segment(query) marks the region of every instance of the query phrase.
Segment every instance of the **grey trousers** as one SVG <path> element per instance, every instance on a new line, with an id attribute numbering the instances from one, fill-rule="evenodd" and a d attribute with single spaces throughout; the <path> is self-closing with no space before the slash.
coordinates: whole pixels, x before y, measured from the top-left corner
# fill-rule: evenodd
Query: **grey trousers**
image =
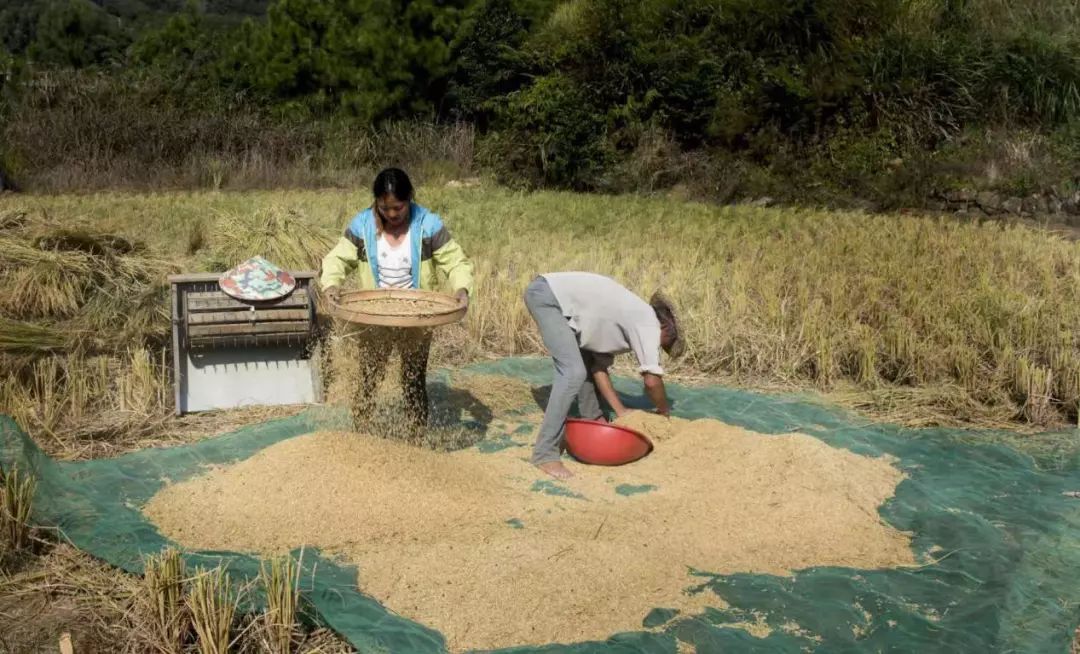
<path id="1" fill-rule="evenodd" d="M 602 413 L 587 361 L 591 356 L 580 350 L 576 337 L 547 281 L 539 276 L 527 287 L 524 298 L 527 307 L 538 327 L 545 345 L 554 361 L 555 371 L 551 392 L 531 459 L 537 465 L 559 460 L 565 433 L 565 421 L 576 397 L 581 417 L 592 419 L 600 417 Z"/>

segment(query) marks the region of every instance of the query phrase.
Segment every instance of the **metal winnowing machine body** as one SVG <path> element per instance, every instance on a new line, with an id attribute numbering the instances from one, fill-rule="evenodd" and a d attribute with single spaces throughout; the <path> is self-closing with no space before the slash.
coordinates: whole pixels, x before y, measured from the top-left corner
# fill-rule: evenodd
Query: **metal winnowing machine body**
<path id="1" fill-rule="evenodd" d="M 292 272 L 297 287 L 285 297 L 269 301 L 249 302 L 238 300 L 223 292 L 218 283 L 221 274 L 185 274 L 169 276 L 172 320 L 172 338 L 175 373 L 176 414 L 257 405 L 284 405 L 322 402 L 321 382 L 317 359 L 312 355 L 315 321 L 314 272 Z"/>

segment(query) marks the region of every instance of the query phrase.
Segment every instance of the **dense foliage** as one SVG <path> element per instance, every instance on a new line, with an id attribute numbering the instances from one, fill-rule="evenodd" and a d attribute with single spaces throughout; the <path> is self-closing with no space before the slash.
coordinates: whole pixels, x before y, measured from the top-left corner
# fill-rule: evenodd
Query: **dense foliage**
<path id="1" fill-rule="evenodd" d="M 251 111 L 275 121 L 334 121 L 373 126 L 388 120 L 465 121 L 477 126 L 483 138 L 480 156 L 508 180 L 577 189 L 602 189 L 642 180 L 633 170 L 658 147 L 678 174 L 670 153 L 706 152 L 777 171 L 809 149 L 859 173 L 896 157 L 933 151 L 966 130 L 1009 126 L 1052 132 L 1076 123 L 1080 110 L 1080 9 L 1069 0 L 1040 0 L 1018 8 L 1005 0 L 726 0 L 273 0 L 211 0 L 181 4 L 180 0 L 10 0 L 0 12 L 0 74 L 9 114 L 42 76 L 74 70 L 67 83 L 99 85 L 101 74 L 122 81 L 114 89 L 130 88 L 131 100 L 165 105 Z M 148 83 L 158 92 L 139 91 Z"/>

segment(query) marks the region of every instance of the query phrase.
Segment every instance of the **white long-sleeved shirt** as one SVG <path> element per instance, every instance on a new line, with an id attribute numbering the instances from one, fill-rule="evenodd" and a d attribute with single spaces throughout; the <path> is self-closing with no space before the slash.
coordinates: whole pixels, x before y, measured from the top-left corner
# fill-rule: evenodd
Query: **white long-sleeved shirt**
<path id="1" fill-rule="evenodd" d="M 615 354 L 633 352 L 641 372 L 664 375 L 660 362 L 661 329 L 659 321 L 653 308 L 641 298 L 609 277 L 593 273 L 579 272 L 559 272 L 543 274 L 571 327 L 577 336 L 580 348 L 600 356 L 609 365 Z"/>

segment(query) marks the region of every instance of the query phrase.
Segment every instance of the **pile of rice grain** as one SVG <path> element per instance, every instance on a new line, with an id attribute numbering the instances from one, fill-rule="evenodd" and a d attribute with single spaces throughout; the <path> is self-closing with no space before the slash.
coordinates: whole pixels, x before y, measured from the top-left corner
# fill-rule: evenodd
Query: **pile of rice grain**
<path id="1" fill-rule="evenodd" d="M 350 433 L 319 432 L 287 440 L 234 465 L 162 489 L 144 509 L 165 535 L 188 547 L 270 554 L 308 545 L 344 555 L 358 565 L 358 587 L 394 611 L 443 632 L 452 651 L 602 639 L 616 632 L 640 630 L 645 617 L 653 607 L 677 608 L 683 615 L 724 603 L 710 592 L 687 593 L 706 580 L 690 575 L 691 568 L 721 574 L 744 572 L 782 575 L 813 566 L 880 568 L 914 564 L 909 537 L 880 521 L 878 510 L 904 476 L 887 459 L 863 457 L 802 434 L 767 436 L 711 420 L 689 421 L 639 414 L 626 419 L 657 439 L 653 454 L 631 465 L 608 469 L 568 463 L 577 476 L 566 483 L 556 483 L 526 463 L 531 435 L 517 437 L 521 445 L 489 454 L 472 449 L 447 454 L 422 450 L 384 439 Z"/>
<path id="2" fill-rule="evenodd" d="M 421 298 L 386 297 L 351 301 L 345 306 L 350 310 L 371 315 L 410 317 L 425 317 L 446 312 L 453 308 L 446 303 L 431 299 Z"/>

